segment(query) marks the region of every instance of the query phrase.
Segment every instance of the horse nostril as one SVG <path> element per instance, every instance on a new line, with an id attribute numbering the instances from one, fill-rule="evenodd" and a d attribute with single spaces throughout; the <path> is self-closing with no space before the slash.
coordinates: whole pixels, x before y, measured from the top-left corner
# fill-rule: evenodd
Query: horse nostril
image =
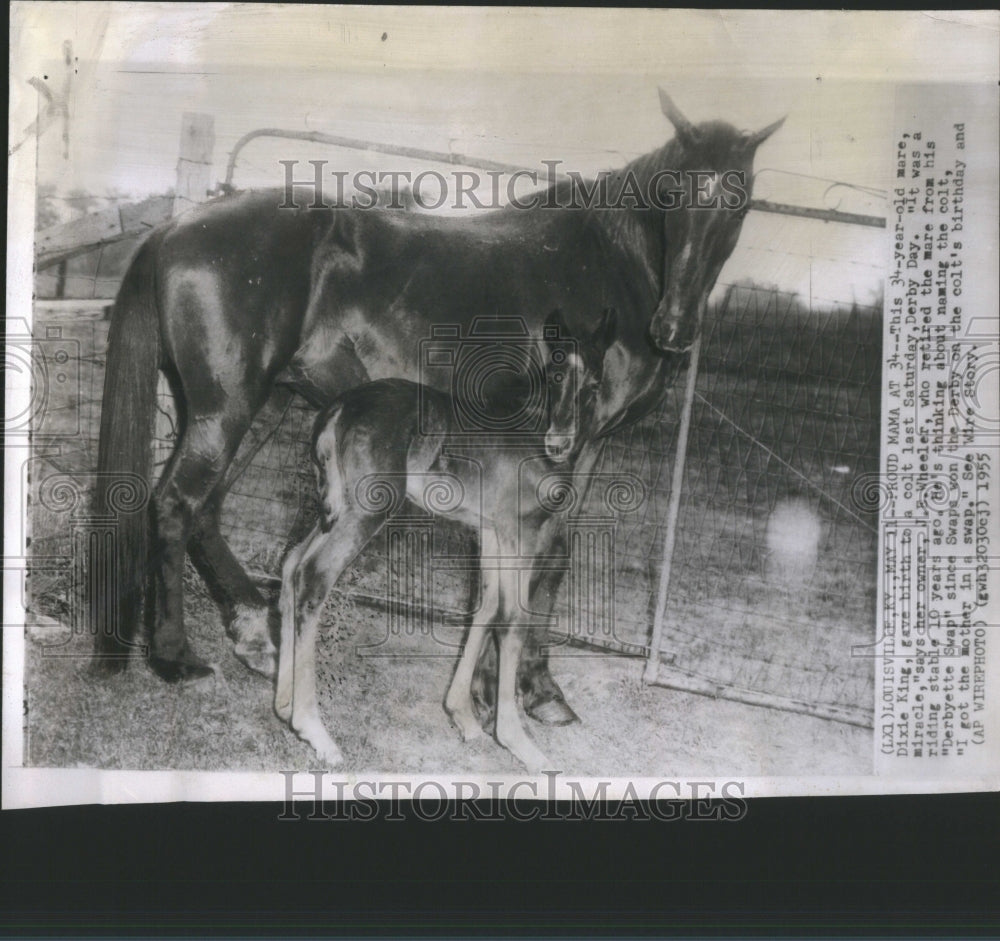
<path id="1" fill-rule="evenodd" d="M 572 447 L 572 439 L 564 439 L 557 441 L 551 441 L 546 443 L 546 449 L 548 457 L 555 463 L 561 463 L 565 461 Z"/>
<path id="2" fill-rule="evenodd" d="M 670 343 L 674 338 L 678 329 L 678 323 L 675 321 L 658 321 L 652 325 L 652 332 L 655 339 L 661 343 Z"/>

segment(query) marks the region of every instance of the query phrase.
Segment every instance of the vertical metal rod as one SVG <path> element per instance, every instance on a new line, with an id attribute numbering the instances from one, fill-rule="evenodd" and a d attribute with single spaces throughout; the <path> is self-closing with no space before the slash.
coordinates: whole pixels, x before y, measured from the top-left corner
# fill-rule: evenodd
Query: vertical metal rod
<path id="1" fill-rule="evenodd" d="M 685 464 L 692 408 L 699 364 L 702 330 L 691 347 L 675 455 L 663 548 L 661 574 L 649 652 L 643 678 L 644 683 L 656 682 L 660 663 L 660 651 L 667 604 Z"/>

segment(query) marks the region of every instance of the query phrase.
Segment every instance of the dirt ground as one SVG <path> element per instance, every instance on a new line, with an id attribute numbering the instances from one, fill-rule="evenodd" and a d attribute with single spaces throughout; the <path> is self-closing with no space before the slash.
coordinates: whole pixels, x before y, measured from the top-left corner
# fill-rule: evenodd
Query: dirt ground
<path id="1" fill-rule="evenodd" d="M 27 709 L 25 763 L 32 766 L 214 770 L 304 770 L 322 767 L 313 753 L 273 714 L 273 684 L 249 671 L 235 659 L 216 609 L 189 578 L 188 633 L 197 651 L 217 666 L 217 675 L 197 685 L 173 686 L 162 683 L 137 659 L 122 676 L 96 680 L 87 669 L 88 636 L 70 637 L 56 626 L 29 629 L 26 660 Z M 545 727 L 526 719 L 526 724 L 555 769 L 578 776 L 846 775 L 871 773 L 872 732 L 850 725 L 641 684 L 642 660 L 561 649 L 552 655 L 552 672 L 583 721 L 568 727 Z M 346 757 L 339 772 L 519 774 L 521 766 L 489 736 L 465 745 L 441 705 L 456 661 L 455 652 L 424 638 L 409 656 L 374 656 L 357 648 L 378 643 L 385 635 L 385 614 L 335 598 L 329 603 L 320 640 L 319 682 L 323 717 Z"/>

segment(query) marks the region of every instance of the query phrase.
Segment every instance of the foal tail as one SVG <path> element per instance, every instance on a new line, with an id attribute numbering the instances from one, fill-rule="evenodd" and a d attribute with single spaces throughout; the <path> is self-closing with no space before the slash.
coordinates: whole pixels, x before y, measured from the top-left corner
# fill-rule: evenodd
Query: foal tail
<path id="1" fill-rule="evenodd" d="M 161 341 L 156 296 L 156 261 L 160 238 L 156 233 L 142 245 L 126 272 L 114 306 L 109 333 L 99 441 L 96 513 L 114 516 L 118 522 L 110 543 L 91 537 L 88 554 L 90 625 L 94 633 L 98 667 L 111 674 L 124 670 L 141 619 L 148 561 L 150 480 L 152 469 L 152 442 Z"/>

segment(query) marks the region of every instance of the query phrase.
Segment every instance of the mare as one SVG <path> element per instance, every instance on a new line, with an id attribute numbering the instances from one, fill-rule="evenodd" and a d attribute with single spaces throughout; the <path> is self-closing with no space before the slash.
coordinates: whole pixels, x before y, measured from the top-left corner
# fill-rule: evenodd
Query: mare
<path id="1" fill-rule="evenodd" d="M 99 671 L 122 670 L 135 648 L 144 610 L 148 619 L 149 665 L 165 681 L 197 678 L 211 671 L 188 644 L 184 627 L 182 572 L 187 552 L 219 602 L 238 658 L 254 670 L 273 677 L 277 659 L 265 600 L 219 532 L 228 469 L 254 418 L 277 387 L 289 387 L 319 409 L 350 388 L 381 378 L 408 378 L 451 393 L 454 375 L 423 376 L 419 344 L 446 324 L 460 347 L 480 343 L 467 335 L 474 317 L 519 318 L 535 340 L 547 315 L 559 310 L 573 335 L 590 335 L 607 307 L 618 314 L 614 367 L 606 370 L 598 420 L 576 467 L 582 482 L 597 457 L 596 438 L 649 412 L 662 399 L 679 357 L 692 343 L 718 272 L 735 247 L 748 204 L 754 153 L 780 123 L 749 133 L 717 120 L 693 125 L 661 90 L 661 109 L 676 130 L 673 139 L 604 179 L 603 200 L 582 199 L 572 181 L 555 184 L 527 209 L 516 205 L 463 218 L 355 207 L 288 208 L 289 193 L 246 193 L 213 200 L 159 227 L 140 247 L 125 276 L 112 313 L 100 431 L 98 503 L 116 478 L 151 478 L 153 421 L 158 367 L 171 383 L 180 418 L 179 436 L 148 511 L 119 518 L 114 578 L 95 588 L 93 633 Z M 558 724 L 576 719 L 548 671 L 547 653 L 530 636 L 519 678 L 529 716 Z M 542 525 L 539 551 L 561 556 L 566 527 L 557 517 Z M 533 608 L 552 607 L 562 572 L 538 577 Z M 703 183 L 716 190 L 735 177 L 742 181 L 741 198 L 703 205 Z"/>
<path id="2" fill-rule="evenodd" d="M 347 566 L 371 540 L 406 497 L 436 516 L 459 520 L 477 532 L 482 595 L 445 700 L 445 709 L 467 742 L 483 731 L 473 709 L 473 672 L 491 628 L 499 637 L 499 663 L 496 693 L 495 738 L 531 771 L 540 771 L 546 760 L 520 722 L 516 700 L 516 673 L 530 613 L 521 606 L 517 560 L 532 561 L 542 522 L 550 515 L 535 494 L 553 477 L 553 462 L 568 471 L 594 413 L 605 351 L 614 341 L 615 315 L 608 311 L 595 334 L 566 354 L 554 343 L 546 353 L 559 364 L 545 372 L 549 394 L 525 404 L 546 413 L 538 431 L 503 439 L 469 434 L 461 418 L 462 404 L 446 393 L 405 380 L 383 379 L 348 390 L 318 415 L 313 434 L 312 453 L 319 493 L 320 522 L 285 559 L 280 600 L 281 632 L 275 702 L 276 713 L 331 766 L 341 762 L 341 752 L 323 724 L 316 696 L 315 642 L 325 599 Z M 481 406 L 487 413 L 501 416 L 509 412 L 510 394 L 501 384 Z M 558 316 L 550 316 L 544 336 L 555 338 L 566 335 Z"/>

